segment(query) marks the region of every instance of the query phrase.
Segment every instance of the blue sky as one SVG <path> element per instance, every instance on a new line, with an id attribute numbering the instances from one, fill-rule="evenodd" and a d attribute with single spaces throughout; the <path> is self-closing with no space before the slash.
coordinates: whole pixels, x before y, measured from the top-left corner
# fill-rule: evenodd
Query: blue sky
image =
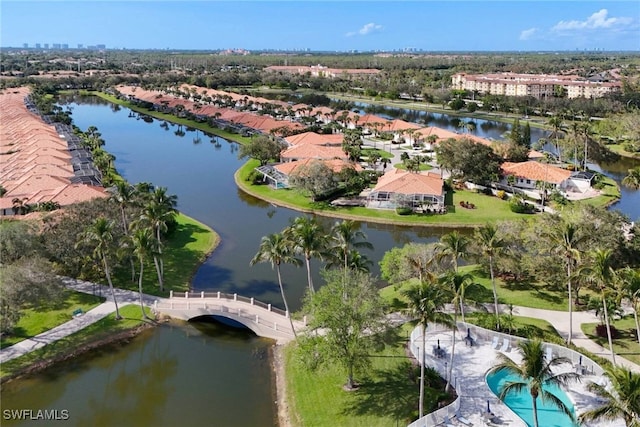
<path id="1" fill-rule="evenodd" d="M 468 51 L 631 50 L 640 51 L 640 1 L 471 1 L 273 1 L 76 1 L 12 1 L 2 0 L 0 4 L 0 45 L 4 47 L 20 47 L 24 44 L 66 43 L 70 46 L 104 44 L 109 48 L 202 49 L 242 48 L 249 49 L 305 49 L 331 51 L 347 51 L 394 50 L 412 47 L 429 51 Z"/>

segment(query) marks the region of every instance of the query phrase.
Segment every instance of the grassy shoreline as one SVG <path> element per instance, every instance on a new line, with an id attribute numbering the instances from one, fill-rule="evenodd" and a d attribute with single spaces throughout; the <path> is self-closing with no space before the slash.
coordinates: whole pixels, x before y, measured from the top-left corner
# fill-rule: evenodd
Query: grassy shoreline
<path id="1" fill-rule="evenodd" d="M 282 190 L 278 193 L 274 190 L 270 191 L 249 184 L 244 180 L 250 171 L 253 170 L 255 161 L 249 160 L 234 173 L 234 181 L 241 190 L 250 195 L 278 206 L 284 207 L 304 213 L 313 214 L 334 218 L 345 219 L 391 225 L 450 228 L 472 228 L 480 226 L 488 222 L 520 219 L 522 215 L 511 212 L 506 201 L 468 191 L 457 190 L 453 195 L 452 212 L 442 215 L 422 215 L 416 214 L 400 217 L 392 210 L 387 211 L 360 207 L 345 207 L 339 208 L 311 202 L 300 197 L 287 197 Z M 131 103 L 102 92 L 80 91 L 80 95 L 96 95 L 108 101 L 157 118 L 191 127 L 243 144 L 251 139 L 234 134 L 212 127 L 205 123 L 200 123 L 170 115 L 149 110 L 136 106 Z M 607 206 L 619 200 L 619 189 L 617 199 L 609 194 L 602 201 L 601 196 L 591 203 Z M 466 201 L 475 204 L 479 209 L 469 210 L 458 207 L 460 201 Z M 446 114 L 453 114 L 448 109 Z"/>
<path id="2" fill-rule="evenodd" d="M 22 376 L 37 373 L 55 364 L 81 355 L 107 345 L 113 345 L 128 341 L 143 331 L 153 326 L 152 322 L 141 320 L 140 306 L 133 304 L 120 307 L 120 314 L 125 318 L 121 320 L 115 320 L 115 312 L 104 318 L 74 333 L 26 354 L 2 363 L 0 367 L 0 384 Z M 150 309 L 146 308 L 147 313 L 151 316 Z"/>
<path id="3" fill-rule="evenodd" d="M 113 314 L 71 335 L 32 352 L 2 364 L 0 372 L 2 382 L 26 373 L 35 373 L 58 362 L 103 346 L 129 340 L 138 333 L 151 325 L 141 318 L 140 309 L 137 305 L 128 305 L 121 308 L 121 313 L 126 318 L 122 321 L 115 321 Z M 168 241 L 164 256 L 165 260 L 166 292 L 159 292 L 154 281 L 155 273 L 151 264 L 145 267 L 146 274 L 143 283 L 143 292 L 168 297 L 169 290 L 184 291 L 189 290 L 189 284 L 197 269 L 219 244 L 220 238 L 216 232 L 204 224 L 183 214 L 177 215 L 178 228 Z M 45 312 L 29 311 L 30 315 L 24 317 L 18 325 L 26 330 L 21 335 L 8 337 L 2 344 L 3 348 L 29 338 L 71 320 L 70 312 L 79 307 L 86 311 L 99 304 L 94 296 L 85 294 L 78 295 L 74 294 L 60 308 Z M 114 285 L 136 291 L 138 287 L 137 283 L 131 283 L 128 270 L 114 276 Z M 47 328 L 42 328 L 43 321 Z"/>
<path id="4" fill-rule="evenodd" d="M 453 195 L 453 205 L 450 213 L 443 215 L 427 215 L 417 214 L 398 216 L 394 210 L 388 210 L 370 209 L 362 207 L 342 207 L 338 208 L 314 202 L 295 191 L 286 189 L 275 190 L 265 185 L 256 186 L 249 183 L 246 179 L 250 172 L 258 165 L 257 161 L 249 160 L 234 174 L 234 180 L 240 189 L 250 195 L 278 206 L 289 208 L 301 212 L 336 218 L 392 225 L 450 228 L 474 228 L 489 222 L 504 220 L 515 220 L 523 217 L 510 211 L 508 203 L 495 197 L 491 197 L 464 190 L 456 190 Z M 459 202 L 464 200 L 476 204 L 476 209 L 464 209 L 459 207 Z"/>

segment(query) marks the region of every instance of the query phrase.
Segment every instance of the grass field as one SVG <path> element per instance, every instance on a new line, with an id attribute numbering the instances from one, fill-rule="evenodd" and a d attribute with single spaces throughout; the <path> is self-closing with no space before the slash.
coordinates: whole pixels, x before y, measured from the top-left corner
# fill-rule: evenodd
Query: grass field
<path id="1" fill-rule="evenodd" d="M 613 321 L 612 325 L 616 327 L 620 333 L 620 337 L 613 340 L 614 351 L 619 355 L 639 365 L 640 365 L 640 345 L 637 339 L 635 323 L 633 316 L 628 316 L 622 319 Z M 591 324 L 581 324 L 582 330 L 588 337 L 607 349 L 609 349 L 608 341 L 606 337 L 597 337 L 595 333 L 596 322 Z"/>
<path id="2" fill-rule="evenodd" d="M 293 344 L 285 347 L 287 389 L 288 399 L 294 419 L 293 425 L 321 427 L 341 426 L 345 427 L 356 426 L 368 427 L 406 425 L 418 417 L 419 384 L 419 370 L 417 375 L 411 359 L 406 356 L 406 345 L 412 326 L 406 325 L 399 329 L 397 339 L 393 345 L 371 356 L 372 366 L 366 373 L 362 373 L 356 377 L 361 387 L 356 391 L 348 392 L 341 389 L 346 381 L 346 373 L 343 368 L 335 364 L 315 372 L 308 369 L 297 358 L 297 350 Z M 443 395 L 440 391 L 425 387 L 425 411 L 429 412 L 436 409 L 437 399 Z"/>
<path id="3" fill-rule="evenodd" d="M 503 304 L 561 311 L 568 310 L 567 298 L 563 284 L 553 288 L 537 283 L 526 282 L 516 283 L 508 283 L 498 278 L 496 280 L 499 303 Z M 478 303 L 493 303 L 493 292 L 490 278 L 478 269 L 477 265 L 460 266 L 460 273 L 471 273 L 478 286 L 470 287 L 466 292 L 467 301 Z M 394 309 L 402 308 L 402 291 L 411 285 L 405 283 L 402 287 L 388 286 L 381 290 L 381 294 L 385 301 Z M 588 292 L 583 291 L 580 295 L 584 295 Z"/>
<path id="4" fill-rule="evenodd" d="M 178 225 L 174 233 L 170 235 L 163 248 L 164 270 L 164 283 L 165 291 L 161 293 L 158 287 L 157 276 L 153 260 L 149 260 L 144 267 L 143 284 L 143 292 L 154 295 L 169 296 L 169 290 L 180 291 L 188 291 L 190 281 L 196 270 L 208 254 L 212 252 L 219 243 L 219 236 L 209 227 L 183 214 L 178 214 L 176 218 Z M 123 263 L 122 267 L 117 270 L 114 279 L 114 286 L 137 291 L 139 282 L 131 282 L 131 271 L 128 263 Z M 136 272 L 139 266 L 136 261 Z"/>
<path id="5" fill-rule="evenodd" d="M 364 207 L 335 207 L 325 203 L 315 203 L 302 193 L 294 189 L 284 189 L 276 190 L 266 185 L 253 185 L 246 179 L 254 168 L 260 164 L 253 159 L 245 163 L 236 173 L 236 183 L 248 193 L 272 203 L 304 212 L 342 218 L 391 224 L 454 227 L 471 227 L 501 220 L 513 220 L 524 216 L 511 212 L 508 202 L 497 198 L 466 190 L 456 190 L 450 197 L 449 213 L 444 215 L 426 214 L 397 215 L 394 210 L 369 209 Z M 475 209 L 462 208 L 459 204 L 462 200 L 476 205 Z"/>
<path id="6" fill-rule="evenodd" d="M 13 331 L 11 335 L 4 338 L 0 341 L 0 348 L 8 347 L 25 339 L 33 337 L 68 321 L 72 319 L 72 314 L 75 309 L 82 309 L 85 313 L 100 304 L 104 299 L 99 297 L 69 290 L 65 290 L 60 302 L 47 304 L 32 308 L 25 309 L 22 316 Z"/>

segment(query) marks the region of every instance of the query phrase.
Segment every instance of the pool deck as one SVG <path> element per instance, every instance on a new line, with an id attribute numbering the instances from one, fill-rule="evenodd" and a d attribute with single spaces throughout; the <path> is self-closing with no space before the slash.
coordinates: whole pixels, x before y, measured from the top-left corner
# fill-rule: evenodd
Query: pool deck
<path id="1" fill-rule="evenodd" d="M 452 425 L 485 426 L 500 426 L 527 427 L 523 421 L 493 394 L 485 382 L 485 376 L 487 371 L 498 363 L 497 354 L 501 351 L 492 348 L 491 342 L 477 342 L 471 347 L 467 346 L 458 333 L 456 339 L 454 365 L 452 376 L 461 391 L 460 402 L 460 409 L 457 417 L 450 421 Z M 431 332 L 427 331 L 426 346 L 426 365 L 435 368 L 445 378 L 451 352 L 451 331 Z M 583 375 L 581 381 L 571 385 L 569 390 L 565 390 L 573 403 L 577 414 L 587 409 L 596 407 L 598 402 L 595 396 L 586 390 L 586 385 L 591 381 L 602 381 L 601 377 L 590 375 Z M 622 419 L 617 422 L 607 422 L 601 421 L 590 424 L 582 424 L 586 427 L 626 427 Z M 432 354 L 432 348 L 438 346 L 438 339 L 441 348 L 445 350 L 447 356 L 439 359 Z M 504 352 L 507 356 L 517 362 L 521 362 L 521 355 L 517 350 L 511 349 Z M 487 420 L 487 404 L 489 404 L 493 417 L 491 422 Z M 573 370 L 574 366 L 567 364 L 559 368 L 563 370 Z M 413 341 L 420 346 L 421 340 L 420 335 Z M 462 422 L 468 421 L 469 425 Z"/>

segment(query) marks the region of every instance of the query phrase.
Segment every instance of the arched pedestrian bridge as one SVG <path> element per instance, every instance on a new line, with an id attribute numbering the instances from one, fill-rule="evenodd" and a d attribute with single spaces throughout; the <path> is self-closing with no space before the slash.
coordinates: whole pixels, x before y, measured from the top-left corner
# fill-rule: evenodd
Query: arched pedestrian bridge
<path id="1" fill-rule="evenodd" d="M 295 337 L 291 325 L 288 312 L 251 298 L 243 297 L 236 294 L 228 294 L 220 292 L 184 292 L 176 293 L 172 291 L 168 299 L 155 300 L 154 309 L 157 313 L 163 313 L 177 319 L 188 320 L 202 316 L 216 316 L 228 318 L 240 323 L 253 331 L 256 335 L 276 340 L 279 343 L 285 343 L 290 341 Z M 305 326 L 304 322 L 294 320 L 293 324 L 297 331 Z"/>

